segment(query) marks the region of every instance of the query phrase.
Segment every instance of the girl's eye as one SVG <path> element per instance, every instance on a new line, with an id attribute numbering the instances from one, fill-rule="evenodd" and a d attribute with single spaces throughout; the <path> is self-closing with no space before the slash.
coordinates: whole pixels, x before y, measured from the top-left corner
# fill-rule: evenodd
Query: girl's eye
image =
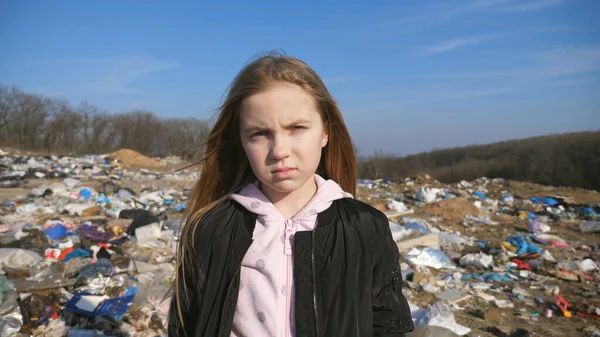
<path id="1" fill-rule="evenodd" d="M 304 126 L 295 126 L 293 127 L 294 131 L 301 131 L 306 129 L 306 127 Z"/>
<path id="2" fill-rule="evenodd" d="M 251 134 L 251 138 L 253 138 L 266 135 L 266 131 L 262 130 L 260 131 L 258 131 Z"/>

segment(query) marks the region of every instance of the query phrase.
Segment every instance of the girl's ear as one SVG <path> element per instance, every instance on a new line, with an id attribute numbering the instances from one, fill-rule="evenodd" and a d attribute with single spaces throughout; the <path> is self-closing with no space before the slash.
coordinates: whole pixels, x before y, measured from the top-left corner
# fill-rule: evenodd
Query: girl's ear
<path id="1" fill-rule="evenodd" d="M 322 141 L 322 148 L 323 148 L 327 145 L 328 141 L 328 134 L 324 132 L 323 134 Z"/>

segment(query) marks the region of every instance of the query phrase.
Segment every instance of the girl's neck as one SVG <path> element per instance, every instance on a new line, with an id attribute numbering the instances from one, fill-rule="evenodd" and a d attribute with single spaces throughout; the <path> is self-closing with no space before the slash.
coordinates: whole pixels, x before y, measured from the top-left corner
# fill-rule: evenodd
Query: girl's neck
<path id="1" fill-rule="evenodd" d="M 310 201 L 317 191 L 317 186 L 314 178 L 310 178 L 305 184 L 293 192 L 287 193 L 282 193 L 272 190 L 261 183 L 260 188 L 263 193 L 279 211 L 285 219 L 290 219 L 295 215 Z"/>

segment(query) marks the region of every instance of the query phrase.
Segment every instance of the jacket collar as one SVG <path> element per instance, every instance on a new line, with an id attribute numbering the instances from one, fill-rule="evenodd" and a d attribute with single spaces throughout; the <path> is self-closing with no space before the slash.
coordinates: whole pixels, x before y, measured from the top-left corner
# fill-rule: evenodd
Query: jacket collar
<path id="1" fill-rule="evenodd" d="M 236 208 L 243 213 L 243 221 L 246 228 L 250 237 L 252 237 L 255 227 L 258 215 L 247 210 L 241 205 L 237 201 L 233 201 Z M 326 209 L 317 215 L 317 219 L 318 223 L 317 229 L 330 226 L 333 221 L 334 216 L 335 212 L 335 208 L 337 208 L 337 202 L 335 201 Z"/>

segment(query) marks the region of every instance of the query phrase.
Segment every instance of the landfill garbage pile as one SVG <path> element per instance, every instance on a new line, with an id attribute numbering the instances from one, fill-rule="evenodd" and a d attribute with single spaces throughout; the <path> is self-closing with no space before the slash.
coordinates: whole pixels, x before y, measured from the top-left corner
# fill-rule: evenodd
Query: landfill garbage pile
<path id="1" fill-rule="evenodd" d="M 0 195 L 0 336 L 157 336 L 166 334 L 166 318 L 170 300 L 166 295 L 174 277 L 174 262 L 181 215 L 191 186 L 198 177 L 196 171 L 165 174 L 158 170 L 182 163 L 175 158 L 155 160 L 129 150 L 121 150 L 114 154 L 95 156 L 42 156 L 1 152 Z"/>
<path id="2" fill-rule="evenodd" d="M 419 175 L 400 182 L 360 180 L 358 198 L 370 203 L 388 215 L 391 230 L 400 252 L 405 295 L 410 303 L 416 330 L 407 336 L 600 336 L 600 194 L 595 191 L 544 186 L 498 179 L 479 178 L 471 182 L 463 181 L 456 184 L 443 184 L 426 175 Z"/>
<path id="3" fill-rule="evenodd" d="M 174 278 L 174 261 L 183 210 L 192 186 L 199 176 L 196 170 L 164 174 L 170 168 L 185 165 L 176 158 L 152 159 L 129 150 L 121 150 L 111 154 L 92 156 L 46 156 L 0 151 L 0 318 L 0 336 L 166 336 L 166 316 L 170 300 L 167 292 Z M 449 185 L 442 184 L 426 176 L 416 176 L 401 182 L 360 180 L 358 198 L 384 211 L 390 219 L 390 228 L 400 251 L 405 293 L 417 328 L 410 336 L 526 336 L 528 332 L 555 336 L 592 335 L 600 330 L 599 271 L 600 218 L 598 214 L 600 197 L 596 192 L 557 188 L 485 178 Z"/>

